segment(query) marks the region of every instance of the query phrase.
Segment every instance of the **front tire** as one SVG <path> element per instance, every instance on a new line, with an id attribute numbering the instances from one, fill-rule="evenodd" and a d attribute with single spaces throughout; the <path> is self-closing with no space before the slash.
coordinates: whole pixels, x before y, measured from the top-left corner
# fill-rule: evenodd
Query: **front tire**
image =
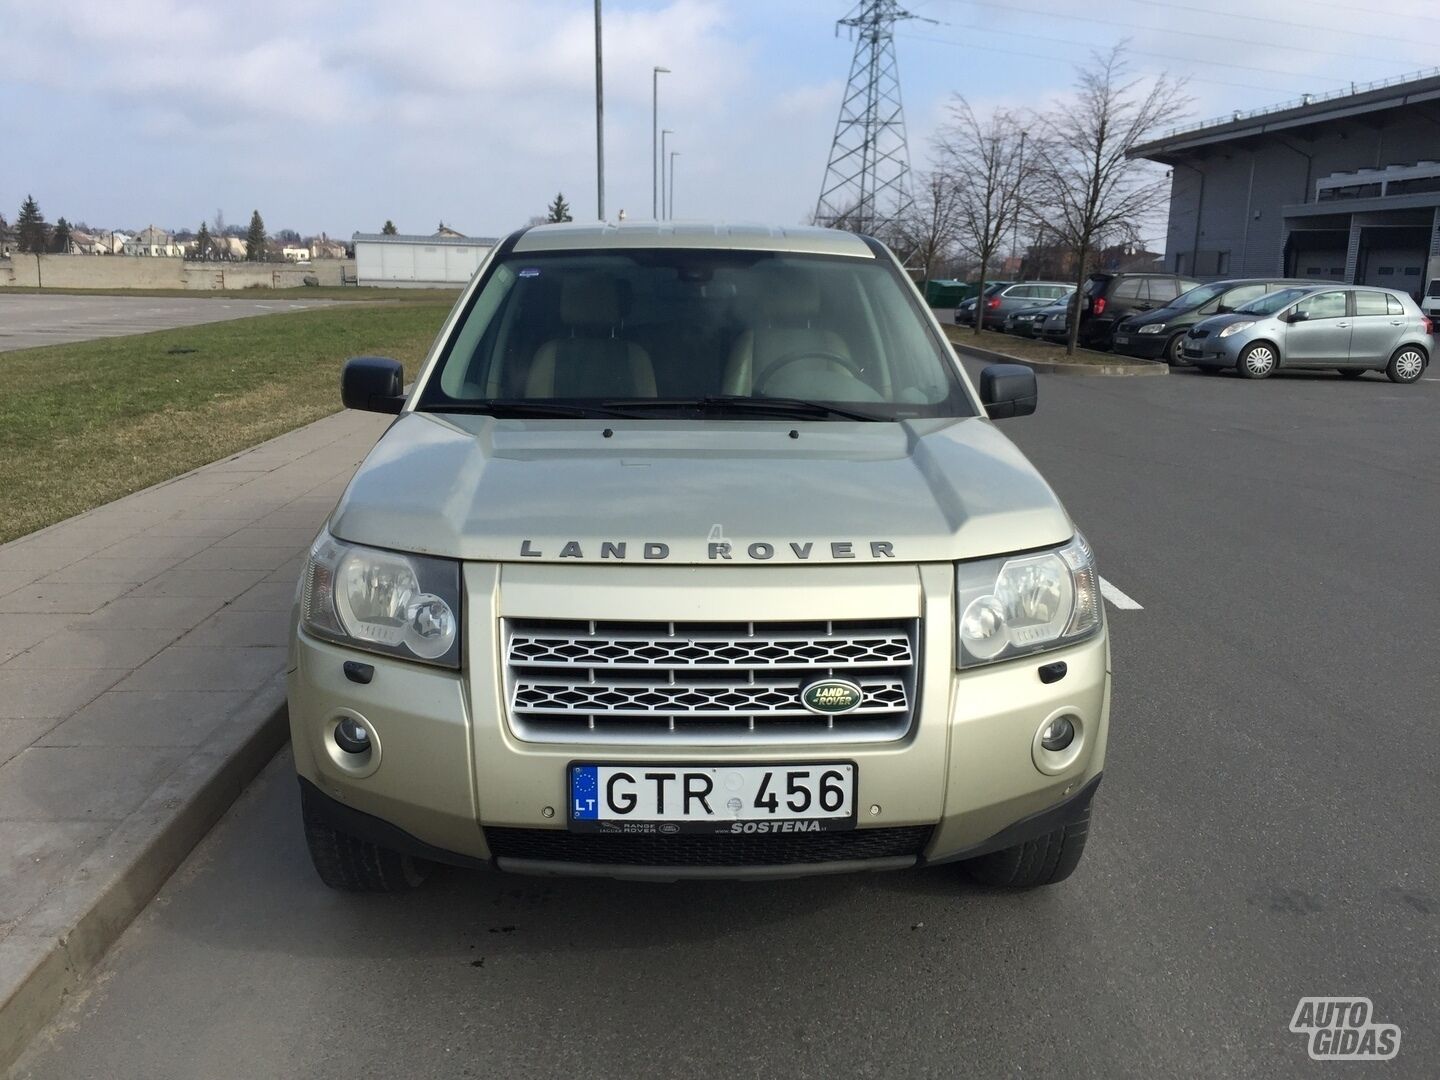
<path id="1" fill-rule="evenodd" d="M 302 814 L 306 841 L 315 870 L 325 885 L 340 891 L 383 893 L 408 892 L 420 886 L 428 876 L 430 864 L 340 831 L 323 818 L 307 793 L 302 791 Z"/>
<path id="2" fill-rule="evenodd" d="M 1248 346 L 1241 354 L 1237 362 L 1237 370 L 1242 377 L 1253 379 L 1265 379 L 1275 370 L 1278 360 L 1274 347 L 1262 342 Z"/>
<path id="3" fill-rule="evenodd" d="M 1171 366 L 1185 366 L 1189 363 L 1182 356 L 1183 339 L 1187 335 L 1183 332 L 1172 335 L 1167 344 L 1164 355 L 1165 361 Z"/>
<path id="4" fill-rule="evenodd" d="M 1085 848 L 1091 808 L 1087 805 L 1082 814 L 1074 821 L 1042 837 L 969 860 L 961 864 L 971 878 L 981 884 L 1000 888 L 1026 889 L 1055 884 L 1068 878 L 1078 865 Z"/>
<path id="5" fill-rule="evenodd" d="M 1419 380 L 1428 364 L 1426 356 L 1419 348 L 1412 346 L 1404 346 L 1393 355 L 1385 370 L 1387 376 L 1393 383 L 1408 384 Z"/>

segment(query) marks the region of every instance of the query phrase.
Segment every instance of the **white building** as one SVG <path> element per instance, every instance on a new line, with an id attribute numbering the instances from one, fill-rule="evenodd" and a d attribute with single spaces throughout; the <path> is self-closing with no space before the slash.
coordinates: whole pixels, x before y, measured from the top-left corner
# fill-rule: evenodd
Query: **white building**
<path id="1" fill-rule="evenodd" d="M 302 262 L 309 262 L 311 258 L 311 249 L 307 246 L 291 246 L 287 245 L 281 248 L 282 257 L 288 261 L 297 263 Z"/>
<path id="2" fill-rule="evenodd" d="M 417 287 L 463 284 L 468 281 L 485 256 L 498 243 L 497 239 L 444 235 L 424 236 L 420 235 L 355 233 L 353 237 L 358 285 Z"/>
<path id="3" fill-rule="evenodd" d="M 172 236 L 163 230 L 151 225 L 123 243 L 123 254 L 134 256 L 167 257 L 182 257 L 184 253 L 184 245 L 175 242 Z"/>

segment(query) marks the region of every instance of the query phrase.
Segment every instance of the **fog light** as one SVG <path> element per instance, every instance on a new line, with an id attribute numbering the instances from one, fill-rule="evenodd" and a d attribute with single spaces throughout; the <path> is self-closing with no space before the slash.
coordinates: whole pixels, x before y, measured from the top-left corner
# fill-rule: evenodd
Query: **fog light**
<path id="1" fill-rule="evenodd" d="M 356 755 L 367 753 L 371 747 L 370 736 L 367 728 L 352 717 L 341 717 L 334 730 L 335 743 L 346 753 Z"/>
<path id="2" fill-rule="evenodd" d="M 1049 721 L 1042 730 L 1040 734 L 1040 743 L 1044 749 L 1054 752 L 1062 751 L 1069 747 L 1075 736 L 1075 726 L 1067 716 L 1060 716 Z"/>

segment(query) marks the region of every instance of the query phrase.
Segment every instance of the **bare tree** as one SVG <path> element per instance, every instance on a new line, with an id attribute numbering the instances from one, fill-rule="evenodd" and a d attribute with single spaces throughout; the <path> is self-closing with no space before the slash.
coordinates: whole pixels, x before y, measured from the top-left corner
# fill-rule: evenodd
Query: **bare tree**
<path id="1" fill-rule="evenodd" d="M 958 242 L 962 249 L 980 264 L 980 292 L 976 305 L 975 334 L 982 331 L 985 309 L 983 298 L 986 279 L 1000 249 L 1021 214 L 1033 169 L 1023 149 L 1022 135 L 1025 125 L 1017 114 L 999 107 L 984 117 L 977 116 L 968 102 L 958 95 L 949 107 L 950 117 L 937 136 L 935 152 L 939 170 L 947 175 L 953 186 Z"/>
<path id="2" fill-rule="evenodd" d="M 1183 82 L 1162 74 L 1149 83 L 1129 75 L 1124 41 L 1105 53 L 1097 53 L 1078 71 L 1075 97 L 1039 118 L 1042 146 L 1037 149 L 1034 206 L 1042 213 L 1049 233 L 1074 251 L 1077 288 L 1074 316 L 1070 321 L 1067 353 L 1075 352 L 1085 301 L 1080 292 L 1087 277 L 1091 252 L 1103 245 L 1138 235 L 1144 221 L 1166 203 L 1170 189 L 1163 173 L 1146 163 L 1129 158 L 1129 151 L 1182 118 L 1189 105 Z"/>
<path id="3" fill-rule="evenodd" d="M 923 274 L 922 293 L 931 278 L 934 268 L 952 253 L 958 230 L 958 202 L 953 181 L 944 171 L 936 169 L 918 178 L 916 197 L 907 207 L 897 223 L 897 231 L 900 244 L 908 253 L 907 265 L 918 265 Z"/>

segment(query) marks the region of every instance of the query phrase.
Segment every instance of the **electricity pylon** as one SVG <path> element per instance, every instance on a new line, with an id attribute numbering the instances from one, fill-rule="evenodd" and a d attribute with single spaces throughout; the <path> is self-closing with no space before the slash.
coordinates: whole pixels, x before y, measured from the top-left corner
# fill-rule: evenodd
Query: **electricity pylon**
<path id="1" fill-rule="evenodd" d="M 910 204 L 908 152 L 892 26 L 898 21 L 920 18 L 901 8 L 897 0 L 861 0 L 846 18 L 839 20 L 836 27 L 848 27 L 855 36 L 854 56 L 815 213 L 816 224 L 870 234 L 885 234 Z"/>

